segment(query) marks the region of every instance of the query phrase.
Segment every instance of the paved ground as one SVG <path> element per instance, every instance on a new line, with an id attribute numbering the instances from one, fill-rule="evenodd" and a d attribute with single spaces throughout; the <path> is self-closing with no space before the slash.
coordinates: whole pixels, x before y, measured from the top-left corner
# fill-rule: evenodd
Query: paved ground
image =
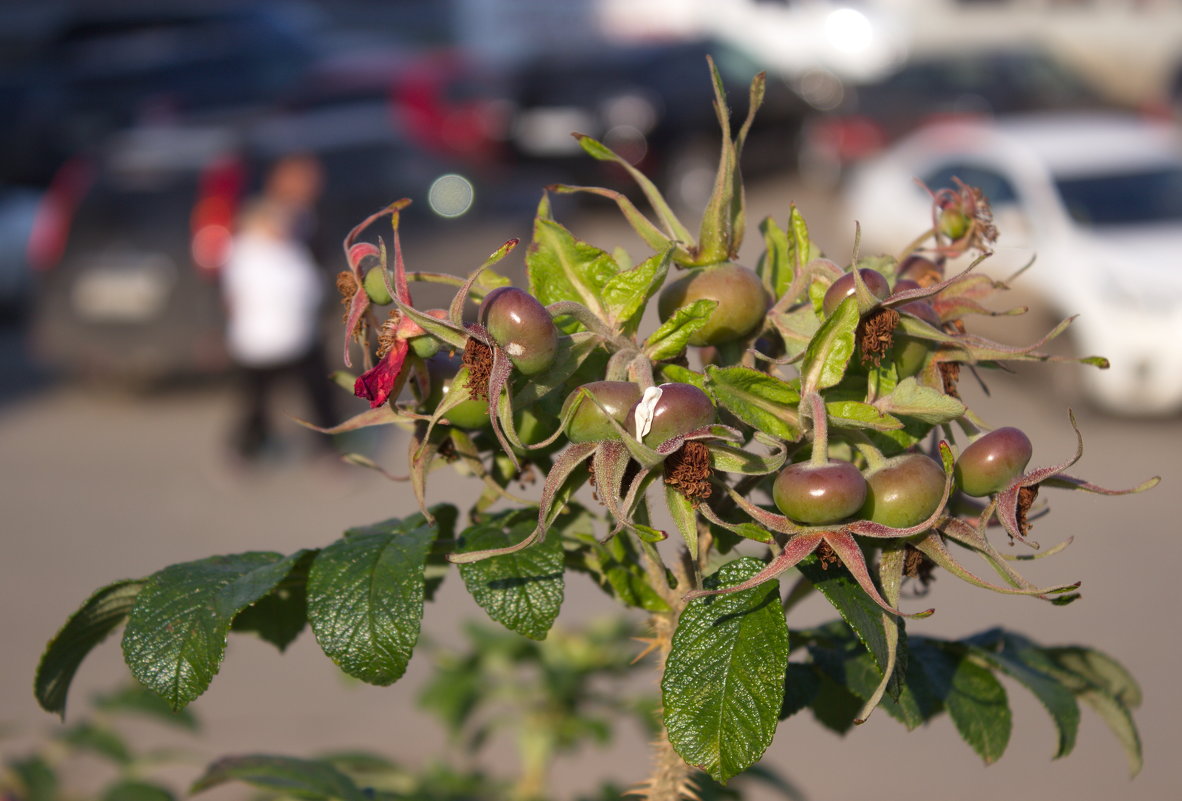
<path id="1" fill-rule="evenodd" d="M 226 472 L 221 445 L 233 410 L 233 395 L 218 387 L 134 398 L 45 382 L 21 360 L 18 331 L 5 333 L 4 369 L 31 389 L 5 392 L 0 412 L 0 505 L 6 512 L 0 566 L 0 719 L 33 734 L 55 724 L 34 705 L 30 691 L 33 668 L 46 639 L 91 589 L 122 577 L 144 575 L 168 563 L 219 553 L 323 545 L 345 528 L 411 512 L 409 492 L 373 473 L 294 463 L 253 478 Z M 1174 752 L 1182 698 L 1176 687 L 1178 612 L 1175 572 L 1182 561 L 1176 506 L 1182 420 L 1148 423 L 1106 419 L 1080 411 L 1088 451 L 1077 472 L 1098 482 L 1119 485 L 1162 473 L 1164 484 L 1146 497 L 1113 499 L 1052 496 L 1053 512 L 1035 531 L 1045 544 L 1075 535 L 1075 545 L 1057 558 L 1033 565 L 1031 577 L 1048 581 L 1083 579 L 1084 599 L 1066 609 L 972 590 L 944 576 L 929 596 L 938 614 L 913 626 L 915 631 L 960 636 L 1002 623 L 1048 643 L 1086 642 L 1122 659 L 1143 683 L 1147 703 L 1138 715 L 1146 751 L 1146 771 L 1130 784 L 1118 746 L 1096 718 L 1086 712 L 1075 755 L 1050 763 L 1055 736 L 1047 718 L 1024 690 L 1011 684 L 1016 730 L 1006 757 L 985 769 L 944 719 L 910 735 L 881 713 L 843 741 L 802 715 L 783 724 L 766 758 L 813 799 L 960 799 L 1068 797 L 1083 801 L 1156 801 L 1177 796 L 1182 777 Z M 413 704 L 430 664 L 420 658 L 394 688 L 378 689 L 346 682 L 305 633 L 284 657 L 250 638 L 234 638 L 220 676 L 195 707 L 207 724 L 202 756 L 254 750 L 306 755 L 329 748 L 374 747 L 408 763 L 423 763 L 446 752 L 443 735 Z M 1064 405 L 1043 378 L 1019 395 L 1020 378 L 1001 377 L 982 411 L 988 421 L 1025 427 L 1034 440 L 1037 463 L 1055 463 L 1074 447 Z M 630 729 L 611 747 L 556 764 L 558 796 L 566 799 L 605 776 L 635 778 L 644 774 L 643 740 Z M 520 230 L 423 245 L 417 264 L 476 264 L 505 237 L 529 234 Z M 482 616 L 453 578 L 427 613 L 427 631 L 442 640 L 454 639 L 460 620 Z M 114 640 L 97 650 L 84 665 L 72 694 L 76 710 L 91 692 L 110 688 L 125 674 Z M 611 610 L 588 581 L 573 576 L 560 624 L 568 625 Z M 826 203 L 800 204 L 834 249 L 845 244 Z M 397 472 L 405 442 L 396 434 L 368 445 L 372 454 Z M 772 202 L 757 192 L 755 210 L 785 218 L 791 194 Z M 452 500 L 469 490 L 462 483 L 437 481 L 432 496 Z M 797 625 L 831 617 L 822 604 L 803 606 Z M 26 739 L 0 740 L 5 755 L 21 752 Z M 593 242 L 612 229 L 592 220 Z M 291 431 L 294 448 L 303 432 Z"/>

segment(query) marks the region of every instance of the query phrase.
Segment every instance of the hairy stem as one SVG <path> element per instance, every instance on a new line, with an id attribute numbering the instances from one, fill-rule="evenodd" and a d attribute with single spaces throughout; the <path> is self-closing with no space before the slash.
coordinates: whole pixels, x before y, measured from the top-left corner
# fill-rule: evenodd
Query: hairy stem
<path id="1" fill-rule="evenodd" d="M 661 711 L 658 721 L 659 727 L 658 733 L 652 745 L 652 757 L 650 775 L 647 779 L 634 793 L 650 801 L 681 801 L 691 797 L 691 769 L 676 752 L 670 742 Z M 657 658 L 656 666 L 658 677 L 663 674 L 682 605 L 679 601 L 672 611 L 652 614 L 650 619 L 653 630 L 653 643 Z"/>

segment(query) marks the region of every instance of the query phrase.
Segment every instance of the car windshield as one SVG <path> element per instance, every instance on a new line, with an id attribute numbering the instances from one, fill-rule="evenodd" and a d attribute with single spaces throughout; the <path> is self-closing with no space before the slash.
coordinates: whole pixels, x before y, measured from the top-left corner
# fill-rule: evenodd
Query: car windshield
<path id="1" fill-rule="evenodd" d="M 1093 227 L 1169 222 L 1182 222 L 1182 166 L 1169 166 L 1125 173 L 1083 176 L 1059 179 L 1056 184 L 1065 206 L 1073 219 L 1084 226 Z"/>

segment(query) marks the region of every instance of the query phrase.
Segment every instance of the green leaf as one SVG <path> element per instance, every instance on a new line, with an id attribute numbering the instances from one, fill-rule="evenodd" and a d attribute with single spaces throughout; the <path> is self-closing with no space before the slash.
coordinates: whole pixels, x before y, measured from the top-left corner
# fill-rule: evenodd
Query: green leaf
<path id="1" fill-rule="evenodd" d="M 268 755 L 243 755 L 223 758 L 211 764 L 190 788 L 190 793 L 198 793 L 229 782 L 240 781 L 277 794 L 313 801 L 367 801 L 366 795 L 342 772 L 324 760 L 310 760 Z"/>
<path id="2" fill-rule="evenodd" d="M 132 610 L 136 597 L 145 584 L 145 580 L 122 580 L 99 589 L 76 611 L 48 644 L 40 660 L 35 677 L 35 695 L 39 704 L 47 711 L 64 715 L 69 686 L 79 666 L 88 653 L 123 623 Z"/>
<path id="3" fill-rule="evenodd" d="M 1041 648 L 1025 638 L 1008 632 L 999 632 L 992 643 L 986 644 L 979 638 L 972 638 L 966 641 L 975 654 L 992 667 L 1007 674 L 1027 687 L 1050 714 L 1058 732 L 1058 744 L 1055 757 L 1067 756 L 1074 747 L 1080 719 L 1079 707 L 1071 690 L 1053 678 L 1055 664 Z"/>
<path id="4" fill-rule="evenodd" d="M 544 305 L 565 301 L 574 301 L 584 305 L 601 318 L 608 316 L 603 297 L 603 291 L 612 278 L 619 273 L 619 268 L 610 254 L 576 238 L 569 230 L 555 221 L 540 215 L 535 219 L 533 241 L 525 255 L 531 293 Z"/>
<path id="5" fill-rule="evenodd" d="M 60 801 L 58 776 L 51 765 L 42 756 L 35 754 L 25 758 L 6 761 L 5 768 L 15 777 L 22 792 L 19 797 L 20 801 Z"/>
<path id="6" fill-rule="evenodd" d="M 607 589 L 624 604 L 656 612 L 669 611 L 669 606 L 651 585 L 648 576 L 641 563 L 641 556 L 629 534 L 622 532 L 605 543 L 598 543 L 592 538 L 592 557 L 587 563 L 598 575 L 600 585 Z"/>
<path id="7" fill-rule="evenodd" d="M 801 435 L 797 407 L 800 400 L 800 393 L 785 382 L 755 369 L 740 366 L 720 368 L 712 365 L 706 368 L 706 388 L 716 402 L 744 422 L 765 433 L 782 440 L 797 441 Z"/>
<path id="8" fill-rule="evenodd" d="M 156 721 L 193 731 L 198 730 L 198 723 L 196 718 L 189 710 L 173 711 L 165 700 L 155 693 L 139 685 L 130 685 L 125 688 L 96 696 L 93 703 L 96 709 L 115 714 L 128 713 L 146 716 Z"/>
<path id="9" fill-rule="evenodd" d="M 820 690 L 821 678 L 811 665 L 797 663 L 788 663 L 785 675 L 785 694 L 780 715 L 781 721 L 810 706 L 816 698 Z"/>
<path id="10" fill-rule="evenodd" d="M 318 551 L 308 551 L 294 564 L 289 574 L 269 593 L 254 604 L 241 612 L 233 621 L 232 630 L 238 632 L 255 632 L 264 640 L 276 646 L 281 652 L 297 638 L 304 628 L 307 620 L 307 608 L 306 587 L 309 569 Z"/>
<path id="11" fill-rule="evenodd" d="M 682 354 L 687 347 L 690 336 L 706 324 L 711 314 L 719 303 L 714 299 L 699 299 L 676 310 L 671 317 L 667 320 L 648 337 L 643 347 L 644 352 L 652 361 L 658 361 L 675 358 Z"/>
<path id="12" fill-rule="evenodd" d="M 908 417 L 933 425 L 951 421 L 965 415 L 966 408 L 962 402 L 933 388 L 921 385 L 911 376 L 899 382 L 891 393 L 878 399 L 873 405 L 884 413 Z"/>
<path id="13" fill-rule="evenodd" d="M 684 542 L 691 559 L 695 561 L 699 558 L 697 516 L 692 501 L 672 485 L 666 484 L 665 488 L 666 505 Z"/>
<path id="14" fill-rule="evenodd" d="M 844 375 L 854 351 L 856 329 L 860 320 L 856 301 L 852 296 L 845 299 L 821 325 L 807 346 L 801 368 L 801 395 L 806 395 L 838 384 Z"/>
<path id="15" fill-rule="evenodd" d="M 780 604 L 778 581 L 773 580 L 744 591 L 695 599 L 682 612 L 668 657 L 662 683 L 665 722 L 672 745 L 687 763 L 700 768 L 719 781 L 725 781 L 757 762 L 772 740 L 783 702 L 788 652 L 788 630 Z M 705 582 L 708 588 L 730 587 L 757 574 L 764 566 L 759 560 L 746 557 L 727 563 Z"/>
<path id="16" fill-rule="evenodd" d="M 644 310 L 652 296 L 660 289 L 665 279 L 670 262 L 671 250 L 666 250 L 627 270 L 619 272 L 606 282 L 601 292 L 610 323 L 626 334 L 634 333 Z"/>
<path id="17" fill-rule="evenodd" d="M 889 414 L 885 413 L 874 405 L 856 401 L 843 401 L 826 402 L 826 408 L 831 426 L 851 428 L 866 428 L 882 431 L 895 430 L 903 428 L 903 422 Z"/>
<path id="18" fill-rule="evenodd" d="M 692 384 L 705 392 L 705 376 L 700 373 L 683 366 L 675 364 L 664 364 L 660 366 L 660 373 L 665 380 L 672 382 Z"/>
<path id="19" fill-rule="evenodd" d="M 1046 655 L 1056 667 L 1085 681 L 1089 684 L 1112 696 L 1123 705 L 1135 708 L 1142 703 L 1142 695 L 1139 685 L 1129 672 L 1118 662 L 1106 654 L 1095 649 L 1078 646 L 1059 646 L 1045 649 Z"/>
<path id="20" fill-rule="evenodd" d="M 791 235 L 791 248 L 790 252 L 798 269 L 821 255 L 821 249 L 811 240 L 806 222 L 794 203 L 790 207 L 790 212 L 788 224 L 788 229 Z"/>
<path id="21" fill-rule="evenodd" d="M 786 460 L 786 450 L 781 446 L 768 455 L 756 454 L 742 448 L 721 443 L 710 443 L 711 466 L 719 471 L 752 475 L 765 475 L 781 470 Z"/>
<path id="22" fill-rule="evenodd" d="M 474 601 L 493 619 L 513 631 L 535 640 L 544 640 L 558 614 L 564 597 L 564 558 L 561 537 L 550 537 L 525 549 L 476 562 L 460 564 L 459 571 Z M 471 526 L 461 534 L 458 549 L 460 553 L 501 548 L 522 541 L 539 524 L 534 510 L 514 510 L 498 514 Z"/>
<path id="23" fill-rule="evenodd" d="M 987 668 L 980 666 L 970 657 L 970 649 L 952 643 L 935 650 L 923 664 L 936 694 L 941 698 L 961 737 L 989 764 L 1001 757 L 1008 743 L 1012 726 L 1012 718 L 1005 689 Z"/>
<path id="24" fill-rule="evenodd" d="M 61 736 L 62 741 L 77 749 L 90 752 L 106 758 L 119 765 L 126 765 L 132 761 L 131 751 L 121 736 L 111 729 L 88 722 L 83 722 L 65 731 Z"/>
<path id="25" fill-rule="evenodd" d="M 764 251 L 761 255 L 757 264 L 757 272 L 771 292 L 774 299 L 779 299 L 789 287 L 795 274 L 795 264 L 790 252 L 791 246 L 787 233 L 769 216 L 760 223 L 760 228 L 764 241 Z"/>
<path id="26" fill-rule="evenodd" d="M 174 801 L 175 795 L 167 788 L 157 784 L 134 779 L 125 779 L 112 784 L 105 789 L 100 801 Z"/>
<path id="27" fill-rule="evenodd" d="M 307 580 L 307 617 L 322 651 L 346 673 L 371 684 L 392 684 L 402 676 L 414 651 L 423 614 L 424 568 L 437 529 L 418 514 L 401 521 L 396 519 L 352 529 L 318 555 Z"/>
<path id="28" fill-rule="evenodd" d="M 872 656 L 880 674 L 890 662 L 890 649 L 882 619 L 882 610 L 861 588 L 846 569 L 835 567 L 823 568 L 815 555 L 810 555 L 797 566 L 799 570 L 838 612 Z"/>
<path id="29" fill-rule="evenodd" d="M 137 680 L 163 697 L 173 709 L 183 708 L 206 690 L 220 667 L 232 621 L 237 614 L 267 594 L 286 577 L 305 552 L 301 551 L 286 557 L 272 552 L 255 552 L 215 557 L 169 566 L 151 576 L 138 596 L 127 622 L 122 641 L 124 658 Z"/>
<path id="30" fill-rule="evenodd" d="M 1055 676 L 1099 714 L 1125 750 L 1131 776 L 1139 773 L 1143 764 L 1141 741 L 1129 707 L 1140 705 L 1141 692 L 1132 676 L 1115 660 L 1096 650 L 1076 646 L 1047 648 L 1045 653 L 1054 666 Z"/>
<path id="31" fill-rule="evenodd" d="M 404 520 L 394 519 L 348 531 L 344 537 L 323 550 L 313 562 L 308 581 L 308 619 L 313 632 L 324 653 L 346 673 L 368 683 L 388 686 L 403 675 L 418 639 L 424 603 L 426 560 L 438 530 L 419 513 Z"/>

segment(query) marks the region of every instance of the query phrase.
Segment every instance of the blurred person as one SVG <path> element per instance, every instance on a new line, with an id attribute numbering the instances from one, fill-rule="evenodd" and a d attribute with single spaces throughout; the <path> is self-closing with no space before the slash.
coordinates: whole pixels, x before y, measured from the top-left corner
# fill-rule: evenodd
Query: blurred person
<path id="1" fill-rule="evenodd" d="M 227 310 L 227 347 L 239 370 L 244 397 L 241 417 L 234 432 L 234 448 L 238 456 L 251 463 L 263 455 L 273 436 L 269 405 L 276 386 L 292 378 L 303 388 L 314 421 L 321 426 L 332 426 L 337 420 L 320 331 L 321 311 L 325 296 L 325 279 L 306 244 L 297 236 L 302 214 L 311 208 L 281 195 L 273 197 L 265 190 L 263 195 L 249 202 L 241 215 L 224 271 L 222 288 Z M 316 438 L 321 447 L 332 449 L 331 438 Z"/>

